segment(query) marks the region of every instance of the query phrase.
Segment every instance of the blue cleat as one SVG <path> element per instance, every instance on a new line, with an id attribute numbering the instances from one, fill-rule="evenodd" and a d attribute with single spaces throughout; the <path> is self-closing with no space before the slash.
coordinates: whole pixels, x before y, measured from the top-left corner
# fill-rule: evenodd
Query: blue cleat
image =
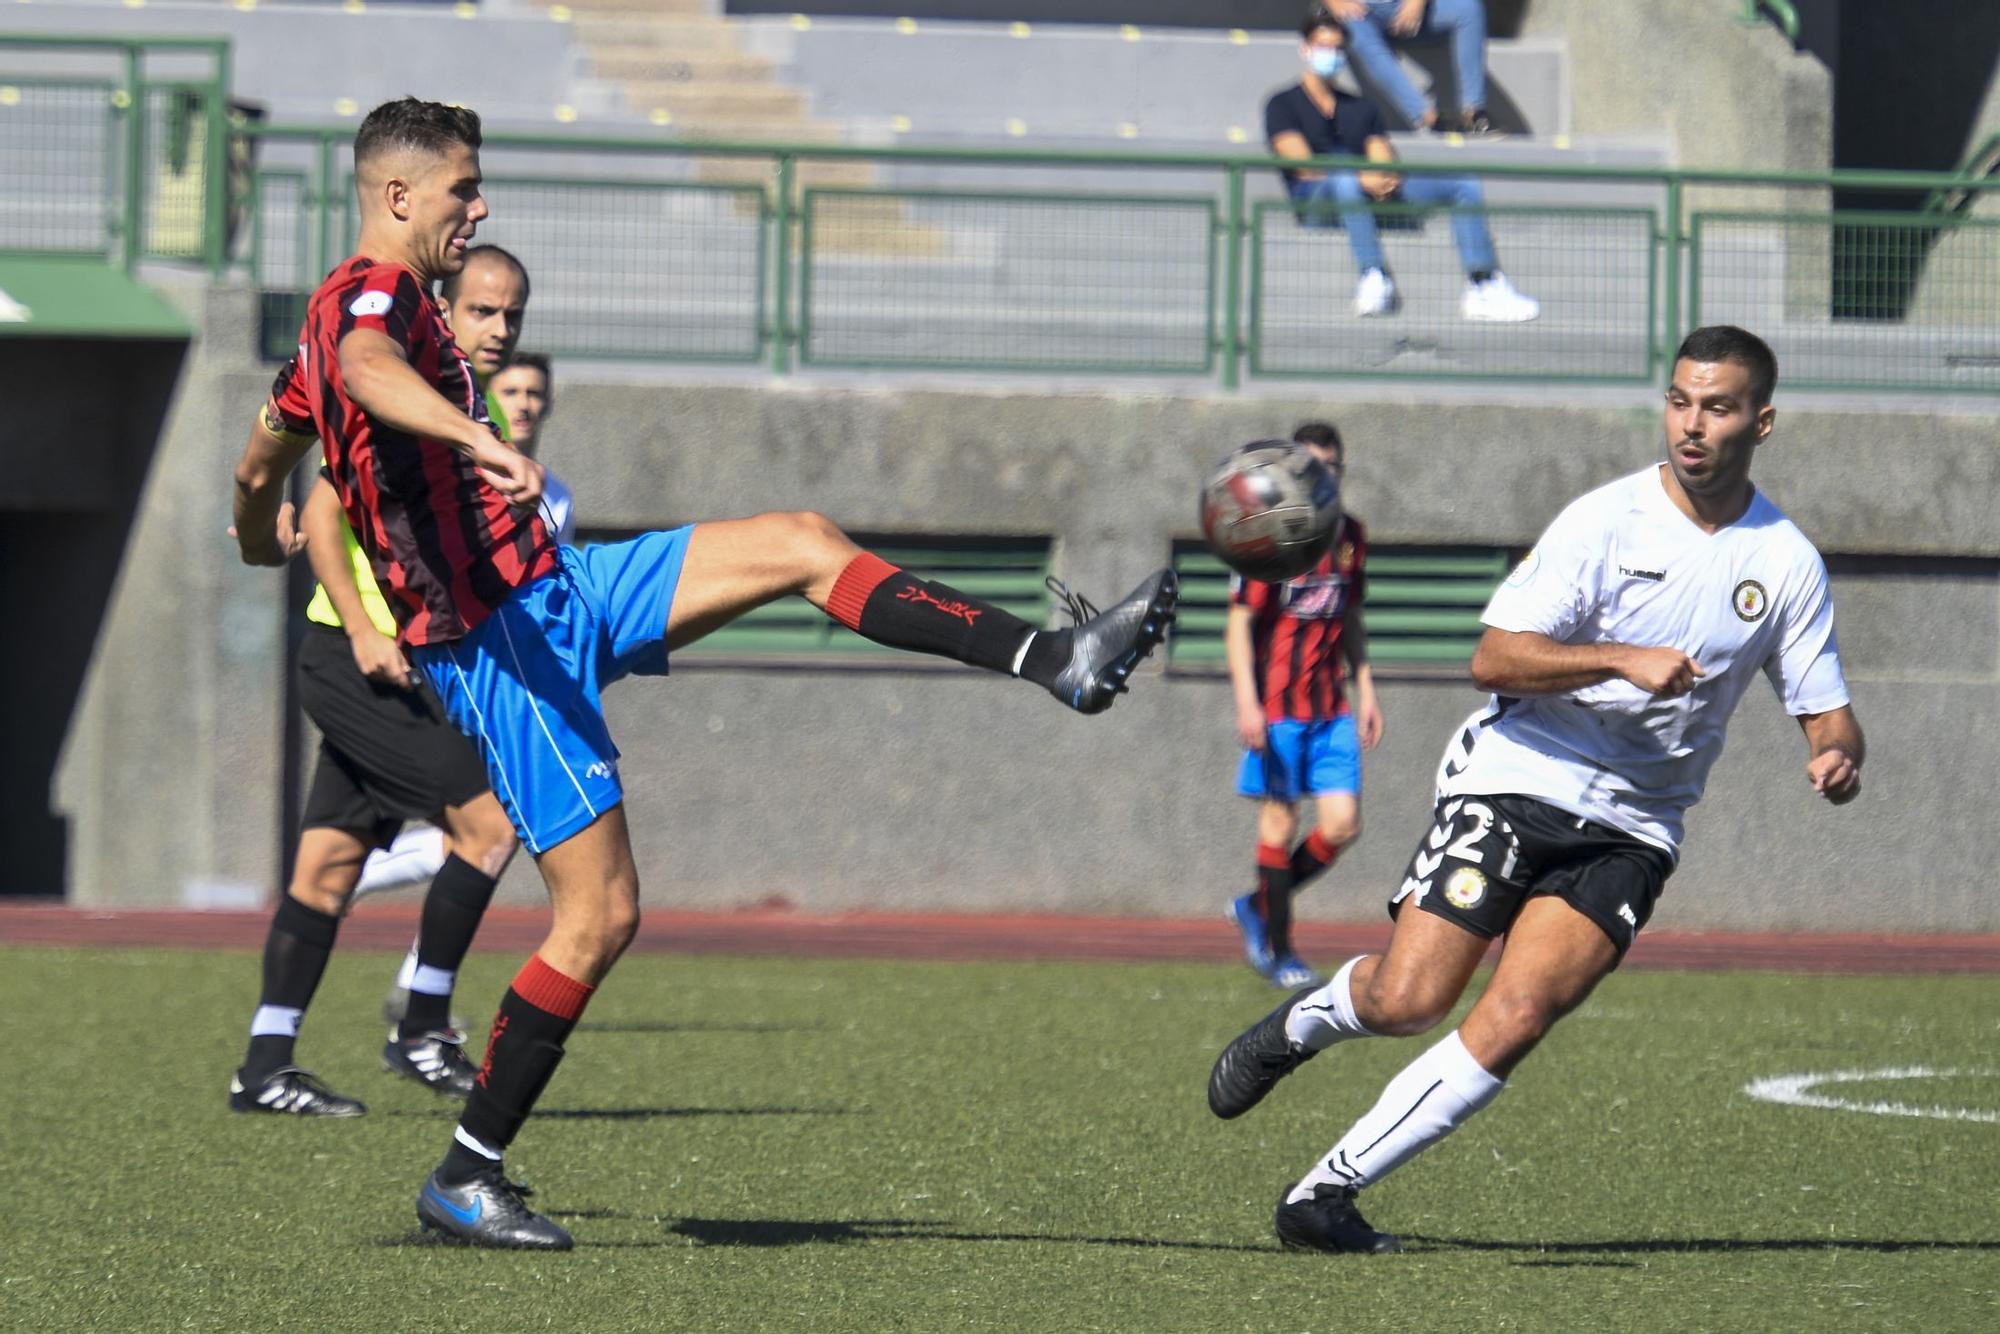
<path id="1" fill-rule="evenodd" d="M 1286 990 L 1295 990 L 1302 987 L 1317 987 L 1325 984 L 1325 979 L 1295 955 L 1289 952 L 1274 957 L 1267 976 L 1274 986 Z"/>
<path id="2" fill-rule="evenodd" d="M 1267 924 L 1257 911 L 1254 902 L 1254 893 L 1247 893 L 1232 899 L 1225 914 L 1243 936 L 1245 960 L 1260 975 L 1270 980 L 1275 959 L 1269 939 Z"/>

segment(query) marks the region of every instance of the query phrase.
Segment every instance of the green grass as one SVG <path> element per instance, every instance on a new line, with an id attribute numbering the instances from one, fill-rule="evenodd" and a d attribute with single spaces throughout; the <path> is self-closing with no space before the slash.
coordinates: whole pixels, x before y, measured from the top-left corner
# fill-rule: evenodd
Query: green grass
<path id="1" fill-rule="evenodd" d="M 1960 1071 L 1948 1081 L 1854 1086 L 1863 1097 L 2000 1110 L 2000 1009 L 1990 977 L 1839 979 L 1743 974 L 1621 974 L 1551 1036 L 1493 1108 L 1365 1197 L 1371 1222 L 1413 1238 L 1404 1256 L 1334 1258 L 1280 1253 L 1268 1229 L 1277 1191 L 1330 1145 L 1419 1044 L 1353 1043 L 1305 1067 L 1249 1118 L 1225 1125 L 1205 1112 L 1203 1082 L 1218 1047 L 1275 1000 L 1240 969 L 1200 965 L 937 964 L 633 957 L 599 997 L 509 1165 L 580 1241 L 568 1256 L 468 1252 L 421 1242 L 411 1203 L 453 1124 L 449 1104 L 377 1073 L 375 1005 L 394 961 L 378 954 L 336 957 L 300 1052 L 334 1086 L 371 1102 L 365 1120 L 327 1123 L 230 1116 L 223 1095 L 257 986 L 253 956 L 0 950 L 0 1217 L 0 1329 L 708 1330 L 1536 1330 L 2000 1329 L 2000 1125 L 1772 1106 L 1738 1092 L 1757 1075 L 1928 1064 Z M 468 969 L 464 994 L 490 1006 L 517 961 L 482 957 Z"/>

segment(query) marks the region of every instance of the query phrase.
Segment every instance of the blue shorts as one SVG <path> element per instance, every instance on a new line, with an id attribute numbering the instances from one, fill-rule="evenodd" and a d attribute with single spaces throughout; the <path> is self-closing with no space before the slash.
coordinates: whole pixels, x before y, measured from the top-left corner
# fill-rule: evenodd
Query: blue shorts
<path id="1" fill-rule="evenodd" d="M 1293 804 L 1304 797 L 1338 793 L 1360 794 L 1360 752 L 1357 729 L 1351 713 L 1332 720 L 1311 722 L 1279 721 L 1268 724 L 1264 750 L 1246 750 L 1239 769 L 1237 791 L 1244 796 Z"/>
<path id="2" fill-rule="evenodd" d="M 622 801 L 615 746 L 602 713 L 601 689 L 626 675 L 664 675 L 668 669 L 665 633 L 692 526 L 612 544 L 559 548 L 561 568 L 516 591 L 469 634 L 455 642 L 417 647 L 412 653 L 455 725 L 478 743 L 492 786 L 529 853 L 538 855 L 577 833 Z"/>

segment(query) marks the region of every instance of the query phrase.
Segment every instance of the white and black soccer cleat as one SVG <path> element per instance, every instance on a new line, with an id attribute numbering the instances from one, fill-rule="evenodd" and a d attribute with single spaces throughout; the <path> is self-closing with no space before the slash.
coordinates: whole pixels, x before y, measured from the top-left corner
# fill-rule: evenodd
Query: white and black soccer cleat
<path id="1" fill-rule="evenodd" d="M 331 1092 L 316 1076 L 299 1067 L 285 1065 L 256 1083 L 246 1085 L 240 1070 L 231 1076 L 229 1088 L 229 1108 L 237 1112 L 326 1117 L 358 1117 L 367 1113 L 363 1102 Z"/>
<path id="2" fill-rule="evenodd" d="M 1118 694 L 1125 693 L 1128 676 L 1164 638 L 1174 617 L 1178 596 L 1178 578 L 1170 567 L 1156 571 L 1124 600 L 1101 612 L 1052 577 L 1047 582 L 1076 623 L 1070 631 L 1070 659 L 1048 687 L 1057 698 L 1080 713 L 1093 714 L 1109 708 Z"/>
<path id="3" fill-rule="evenodd" d="M 574 1240 L 564 1228 L 532 1210 L 524 1203 L 525 1188 L 507 1179 L 497 1163 L 459 1184 L 446 1183 L 434 1172 L 421 1189 L 415 1208 L 420 1223 L 427 1232 L 439 1233 L 445 1240 L 482 1247 L 504 1249 L 570 1250 Z"/>
<path id="4" fill-rule="evenodd" d="M 463 1100 L 470 1094 L 477 1072 L 464 1051 L 465 1034 L 458 1031 L 427 1031 L 406 1040 L 393 1029 L 381 1055 L 385 1070 L 424 1085 L 441 1094 Z"/>

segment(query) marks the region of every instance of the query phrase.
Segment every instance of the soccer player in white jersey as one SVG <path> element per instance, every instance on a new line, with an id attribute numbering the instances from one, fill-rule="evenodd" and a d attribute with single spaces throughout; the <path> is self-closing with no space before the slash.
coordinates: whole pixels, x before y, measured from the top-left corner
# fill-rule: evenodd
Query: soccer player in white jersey
<path id="1" fill-rule="evenodd" d="M 1488 605 L 1471 675 L 1494 698 L 1470 737 L 1457 736 L 1443 768 L 1435 821 L 1389 906 L 1396 923 L 1387 953 L 1351 959 L 1326 986 L 1303 989 L 1228 1045 L 1210 1075 L 1210 1108 L 1225 1119 L 1245 1113 L 1304 1060 L 1342 1040 L 1425 1033 L 1451 1012 L 1495 935 L 1508 938 L 1498 966 L 1463 1022 L 1391 1079 L 1375 1104 L 1278 1202 L 1275 1230 L 1287 1248 L 1342 1252 L 1398 1251 L 1399 1240 L 1368 1225 L 1354 1197 L 1494 1101 L 1520 1060 L 1620 962 L 1676 864 L 1684 811 L 1699 799 L 1735 704 L 1760 671 L 1804 732 L 1809 787 L 1836 806 L 1858 795 L 1864 746 L 1839 663 L 1826 570 L 1814 546 L 1749 479 L 1754 452 L 1772 433 L 1776 360 L 1761 339 L 1730 325 L 1692 332 L 1678 350 L 1665 400 L 1667 460 L 1586 494 L 1563 510 Z"/>

